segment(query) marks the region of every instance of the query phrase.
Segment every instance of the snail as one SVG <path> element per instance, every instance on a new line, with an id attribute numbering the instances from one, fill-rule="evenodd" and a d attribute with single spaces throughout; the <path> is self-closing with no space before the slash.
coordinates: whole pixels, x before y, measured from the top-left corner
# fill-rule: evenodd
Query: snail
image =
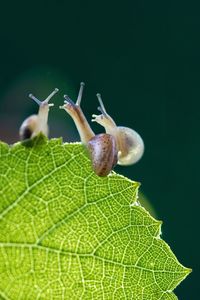
<path id="1" fill-rule="evenodd" d="M 92 117 L 93 117 L 92 122 L 96 122 L 101 125 L 105 128 L 106 133 L 111 135 L 115 138 L 117 146 L 118 152 L 118 162 L 116 162 L 120 165 L 130 165 L 136 163 L 142 156 L 144 152 L 144 143 L 140 135 L 134 130 L 130 128 L 121 126 L 117 126 L 114 121 L 106 111 L 100 94 L 98 92 L 97 97 L 100 104 L 101 105 L 97 108 L 101 113 L 102 114 L 98 115 L 93 114 Z"/>
<path id="2" fill-rule="evenodd" d="M 115 139 L 112 135 L 108 134 L 99 134 L 95 135 L 86 119 L 85 115 L 84 115 L 80 106 L 81 102 L 84 85 L 82 81 L 80 84 L 80 88 L 78 96 L 76 103 L 75 103 L 66 95 L 64 95 L 65 101 L 63 106 L 60 106 L 60 108 L 65 110 L 72 118 L 76 126 L 80 136 L 81 142 L 86 146 L 89 151 L 92 163 L 93 169 L 97 175 L 101 176 L 105 176 L 109 174 L 109 173 L 117 163 L 117 149 Z"/>
<path id="3" fill-rule="evenodd" d="M 20 139 L 23 140 L 31 138 L 35 136 L 39 133 L 41 132 L 45 135 L 48 136 L 48 123 L 47 125 L 48 119 L 49 107 L 54 106 L 53 102 L 49 104 L 49 100 L 59 91 L 56 87 L 53 92 L 43 101 L 38 100 L 34 95 L 30 94 L 29 95 L 30 98 L 36 102 L 39 106 L 39 110 L 37 115 L 32 115 L 25 119 L 20 128 L 19 133 Z"/>

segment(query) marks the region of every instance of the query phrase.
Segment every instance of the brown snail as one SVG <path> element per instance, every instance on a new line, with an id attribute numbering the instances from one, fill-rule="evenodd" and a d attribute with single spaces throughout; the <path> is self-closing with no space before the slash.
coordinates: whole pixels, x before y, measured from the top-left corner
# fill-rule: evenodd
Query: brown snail
<path id="1" fill-rule="evenodd" d="M 95 135 L 87 121 L 85 115 L 84 115 L 80 106 L 84 85 L 83 81 L 80 85 L 80 89 L 76 103 L 75 103 L 66 95 L 64 95 L 65 100 L 65 104 L 59 107 L 65 110 L 72 118 L 76 126 L 80 136 L 82 142 L 88 149 L 91 157 L 92 163 L 93 168 L 96 174 L 100 176 L 105 176 L 109 174 L 109 173 L 117 162 L 117 151 L 115 139 L 109 134 L 103 134 Z"/>
<path id="2" fill-rule="evenodd" d="M 108 115 L 103 104 L 100 94 L 96 94 L 100 103 L 100 107 L 98 108 L 101 112 L 101 115 L 93 115 L 93 122 L 96 122 L 102 125 L 106 129 L 106 133 L 100 134 L 95 135 L 87 121 L 84 115 L 80 106 L 84 85 L 85 84 L 81 82 L 78 97 L 75 104 L 67 95 L 64 95 L 65 100 L 65 104 L 59 108 L 66 110 L 67 112 L 72 118 L 76 126 L 80 136 L 82 143 L 86 145 L 89 150 L 92 162 L 93 169 L 97 175 L 101 176 L 105 176 L 109 174 L 109 173 L 117 163 L 123 165 L 127 165 L 132 164 L 139 160 L 143 153 L 144 149 L 144 144 L 140 136 L 134 130 L 124 127 L 117 127 L 115 123 L 112 118 Z"/>
<path id="3" fill-rule="evenodd" d="M 40 132 L 47 136 L 48 136 L 48 119 L 49 107 L 54 106 L 53 102 L 49 104 L 49 100 L 59 91 L 56 87 L 55 90 L 43 101 L 38 100 L 36 97 L 29 93 L 29 97 L 36 102 L 39 106 L 39 110 L 37 115 L 32 115 L 25 119 L 21 126 L 19 131 L 20 139 L 23 140 L 34 137 L 35 136 Z"/>

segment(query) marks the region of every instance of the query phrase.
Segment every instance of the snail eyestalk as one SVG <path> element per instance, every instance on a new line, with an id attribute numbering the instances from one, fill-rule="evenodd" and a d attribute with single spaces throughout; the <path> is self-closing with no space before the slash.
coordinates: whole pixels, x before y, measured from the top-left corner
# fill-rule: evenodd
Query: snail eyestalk
<path id="1" fill-rule="evenodd" d="M 82 97 L 83 91 L 85 84 L 86 83 L 82 82 L 81 81 L 80 86 L 78 97 L 76 103 L 76 105 L 80 106 Z"/>
<path id="2" fill-rule="evenodd" d="M 40 106 L 43 104 L 43 105 L 48 103 L 51 98 L 59 91 L 59 89 L 55 88 L 53 92 L 43 101 L 41 101 L 34 96 L 33 94 L 29 94 L 29 98 L 31 98 L 33 100 Z M 54 106 L 54 104 L 49 104 L 49 106 Z"/>
<path id="3" fill-rule="evenodd" d="M 32 94 L 27 95 L 30 97 L 28 98 L 31 98 L 33 100 L 40 106 L 42 102 L 38 99 Z"/>
<path id="4" fill-rule="evenodd" d="M 60 90 L 57 88 L 55 88 L 53 92 L 43 101 L 46 103 L 50 102 L 48 101 Z M 52 106 L 52 105 L 51 104 L 51 106 Z"/>
<path id="5" fill-rule="evenodd" d="M 105 107 L 102 100 L 101 95 L 102 94 L 98 93 L 96 95 L 100 104 L 100 108 L 99 106 L 98 109 L 104 116 L 107 116 L 108 115 L 106 111 Z"/>
<path id="6" fill-rule="evenodd" d="M 72 104 L 70 105 L 75 106 L 75 104 L 68 95 L 64 95 L 64 100 L 65 98 L 64 103 L 67 104 Z"/>

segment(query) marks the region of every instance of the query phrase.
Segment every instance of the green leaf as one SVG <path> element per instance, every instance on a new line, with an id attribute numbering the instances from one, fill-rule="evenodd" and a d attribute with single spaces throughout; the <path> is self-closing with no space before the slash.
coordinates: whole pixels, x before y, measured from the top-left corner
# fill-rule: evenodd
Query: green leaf
<path id="1" fill-rule="evenodd" d="M 102 178 L 95 175 L 92 170 L 90 162 L 81 144 L 62 144 L 62 139 L 53 139 L 49 141 L 40 135 L 33 140 L 23 144 L 18 143 L 10 147 L 5 143 L 0 143 L 0 278 L 0 299 L 14 300 L 51 299 L 94 299 L 132 299 L 140 300 L 177 299 L 172 291 L 191 271 L 180 264 L 166 243 L 160 237 L 161 229 L 161 222 L 154 219 L 137 203 L 137 196 L 139 184 L 112 172 L 109 176 Z"/>

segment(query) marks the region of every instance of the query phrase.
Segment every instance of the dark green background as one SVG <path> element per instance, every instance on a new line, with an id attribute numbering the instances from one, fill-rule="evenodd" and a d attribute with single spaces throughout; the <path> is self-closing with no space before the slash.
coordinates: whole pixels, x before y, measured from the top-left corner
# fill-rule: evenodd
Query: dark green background
<path id="1" fill-rule="evenodd" d="M 157 218 L 164 220 L 162 237 L 168 242 L 180 261 L 186 266 L 193 268 L 193 272 L 175 291 L 180 300 L 199 299 L 199 231 L 200 209 L 198 187 L 199 154 L 200 78 L 200 7 L 197 2 L 167 1 L 66 1 L 54 1 L 27 2 L 21 1 L 1 3 L 0 32 L 1 47 L 0 60 L 0 139 L 12 143 L 18 140 L 18 128 L 25 117 L 37 111 L 37 105 L 26 96 L 30 91 L 40 98 L 44 98 L 57 86 L 61 92 L 54 98 L 55 106 L 50 113 L 51 137 L 63 136 L 65 141 L 77 140 L 78 136 L 72 122 L 65 112 L 58 109 L 59 105 L 63 103 L 62 95 L 67 92 L 74 100 L 77 93 L 80 81 L 85 81 L 86 85 L 82 107 L 89 120 L 96 111 L 97 105 L 96 92 L 101 92 L 106 108 L 118 124 L 134 128 L 140 133 L 145 142 L 146 150 L 143 159 L 137 164 L 126 168 L 118 166 L 117 171 L 142 183 L 142 190 L 155 209 Z M 97 132 L 103 131 L 100 126 L 93 124 L 93 129 Z"/>

